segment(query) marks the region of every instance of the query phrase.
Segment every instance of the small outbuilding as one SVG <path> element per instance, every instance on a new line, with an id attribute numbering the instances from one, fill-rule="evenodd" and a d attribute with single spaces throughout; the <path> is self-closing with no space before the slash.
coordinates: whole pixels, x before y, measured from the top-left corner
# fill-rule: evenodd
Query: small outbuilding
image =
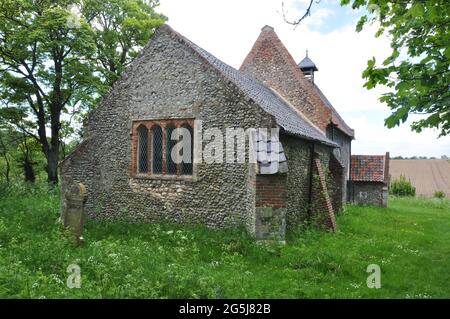
<path id="1" fill-rule="evenodd" d="M 385 207 L 387 207 L 388 197 L 389 171 L 389 152 L 384 155 L 351 155 L 350 174 L 350 178 L 348 188 L 348 194 L 349 202 L 361 205 L 375 205 Z"/>

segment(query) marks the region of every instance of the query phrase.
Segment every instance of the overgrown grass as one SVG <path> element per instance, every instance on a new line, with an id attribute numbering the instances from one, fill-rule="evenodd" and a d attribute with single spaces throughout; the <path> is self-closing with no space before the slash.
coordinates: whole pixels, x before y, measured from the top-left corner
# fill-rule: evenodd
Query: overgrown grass
<path id="1" fill-rule="evenodd" d="M 89 222 L 86 227 L 84 247 L 76 247 L 58 223 L 59 197 L 57 190 L 18 186 L 12 191 L 0 190 L 0 297 L 15 298 L 276 298 L 310 298 L 314 297 L 335 298 L 425 298 L 450 297 L 450 203 L 444 199 L 392 198 L 388 209 L 350 206 L 338 219 L 339 231 L 335 234 L 309 229 L 291 233 L 285 246 L 257 244 L 241 230 L 214 231 L 201 226 L 187 226 Z M 368 289 L 366 283 L 368 264 L 379 264 L 382 272 L 382 289 Z M 70 289 L 66 286 L 67 268 L 72 263 L 81 267 L 81 289 Z"/>

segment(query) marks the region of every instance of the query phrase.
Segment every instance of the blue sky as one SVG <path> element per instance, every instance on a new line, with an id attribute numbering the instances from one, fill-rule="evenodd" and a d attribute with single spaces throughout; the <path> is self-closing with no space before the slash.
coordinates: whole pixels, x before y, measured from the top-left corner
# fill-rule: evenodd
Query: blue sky
<path id="1" fill-rule="evenodd" d="M 385 37 L 375 38 L 376 25 L 369 26 L 359 33 L 355 33 L 355 25 L 363 11 L 356 12 L 349 7 L 340 7 L 338 0 L 322 0 L 313 7 L 311 15 L 296 29 L 284 22 L 282 16 L 282 0 L 162 0 L 159 10 L 169 17 L 169 24 L 176 30 L 233 67 L 238 68 L 250 50 L 264 25 L 271 25 L 297 62 L 305 56 L 305 51 L 309 50 L 309 57 L 315 62 L 319 69 L 315 77 L 316 82 L 346 121 L 356 132 L 356 139 L 352 146 L 354 154 L 382 154 L 388 151 L 394 156 L 433 156 L 450 155 L 450 137 L 437 139 L 438 131 L 426 130 L 420 134 L 411 132 L 408 124 L 389 130 L 384 125 L 384 120 L 390 113 L 386 105 L 381 104 L 377 99 L 387 90 L 381 87 L 370 90 L 363 89 L 364 80 L 360 77 L 370 58 L 376 57 L 378 62 L 384 60 L 390 53 L 389 40 Z M 310 0 L 284 0 L 288 18 L 294 19 L 303 14 Z"/>
<path id="2" fill-rule="evenodd" d="M 322 0 L 318 3 L 314 3 L 311 10 L 311 14 L 310 19 L 314 19 L 314 15 L 316 11 L 325 10 L 329 10 L 329 15 L 326 19 L 326 23 L 322 24 L 318 26 L 312 26 L 311 29 L 318 32 L 323 33 L 328 33 L 339 28 L 341 28 L 347 25 L 352 24 L 355 19 L 359 18 L 362 14 L 362 10 L 350 10 L 349 7 L 342 7 L 339 0 L 331 1 Z M 307 9 L 308 4 L 303 1 L 291 1 L 292 5 L 297 11 L 301 11 Z M 289 21 L 295 20 L 296 15 L 288 13 L 287 16 Z M 287 4 L 290 1 L 286 1 Z"/>

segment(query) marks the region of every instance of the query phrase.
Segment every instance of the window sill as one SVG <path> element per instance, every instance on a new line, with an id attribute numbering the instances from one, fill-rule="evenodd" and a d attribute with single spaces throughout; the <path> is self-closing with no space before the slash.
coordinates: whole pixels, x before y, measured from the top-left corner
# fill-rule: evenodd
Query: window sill
<path id="1" fill-rule="evenodd" d="M 179 176 L 175 175 L 154 175 L 140 174 L 136 174 L 132 176 L 133 179 L 150 180 L 154 180 L 175 181 L 182 181 L 193 182 L 197 181 L 197 178 L 193 175 L 183 175 Z"/>

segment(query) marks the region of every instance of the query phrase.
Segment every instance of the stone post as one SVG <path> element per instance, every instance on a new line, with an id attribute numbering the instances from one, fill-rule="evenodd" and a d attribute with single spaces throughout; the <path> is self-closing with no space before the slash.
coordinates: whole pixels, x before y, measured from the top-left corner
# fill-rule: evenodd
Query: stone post
<path id="1" fill-rule="evenodd" d="M 383 186 L 382 189 L 382 201 L 381 206 L 383 207 L 387 207 L 388 205 L 388 194 L 389 194 L 388 190 L 388 186 Z"/>
<path id="2" fill-rule="evenodd" d="M 84 242 L 83 234 L 84 220 L 84 205 L 87 198 L 86 194 L 86 190 L 85 186 L 81 183 L 77 183 L 69 186 L 66 191 L 63 195 L 66 200 L 66 204 L 63 212 L 63 216 L 64 226 L 70 230 L 74 234 L 76 239 L 79 244 Z"/>

